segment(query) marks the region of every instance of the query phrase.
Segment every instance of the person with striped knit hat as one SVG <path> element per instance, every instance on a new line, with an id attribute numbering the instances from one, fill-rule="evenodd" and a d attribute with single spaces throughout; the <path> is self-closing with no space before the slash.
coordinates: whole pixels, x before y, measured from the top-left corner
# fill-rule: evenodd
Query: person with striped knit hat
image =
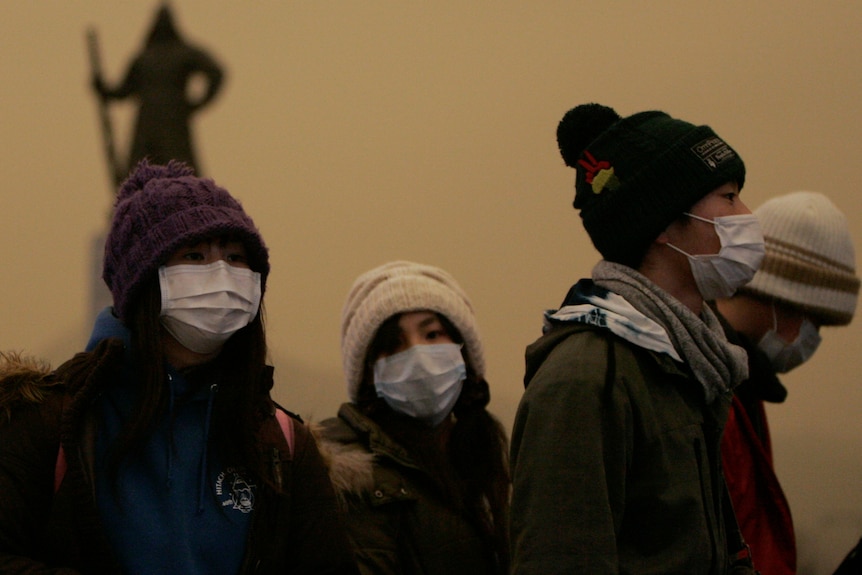
<path id="1" fill-rule="evenodd" d="M 746 348 L 749 358 L 749 378 L 735 389 L 735 397 L 722 442 L 722 457 L 725 476 L 742 533 L 751 550 L 755 565 L 764 574 L 783 575 L 796 573 L 796 554 L 794 533 L 789 508 L 773 468 L 770 438 L 763 402 L 779 403 L 785 400 L 787 392 L 777 375 L 794 369 L 812 356 L 821 341 L 821 326 L 841 326 L 849 324 L 855 312 L 860 284 L 856 271 L 854 247 L 845 216 L 824 194 L 807 191 L 798 191 L 770 199 L 755 210 L 765 239 L 766 256 L 753 280 L 730 298 L 716 301 L 729 340 Z"/>

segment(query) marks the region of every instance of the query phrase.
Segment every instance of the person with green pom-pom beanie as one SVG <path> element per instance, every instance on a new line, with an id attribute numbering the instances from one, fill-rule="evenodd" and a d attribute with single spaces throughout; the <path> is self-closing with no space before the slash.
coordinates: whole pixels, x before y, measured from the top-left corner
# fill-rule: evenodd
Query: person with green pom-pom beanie
<path id="1" fill-rule="evenodd" d="M 753 572 L 722 479 L 719 442 L 735 386 L 748 375 L 745 350 L 729 343 L 707 301 L 729 296 L 752 278 L 764 255 L 763 238 L 756 219 L 738 196 L 745 179 L 745 166 L 738 153 L 708 126 L 692 124 L 659 111 L 640 112 L 624 118 L 605 105 L 587 104 L 570 109 L 558 126 L 557 139 L 565 163 L 576 170 L 574 205 L 592 242 L 602 257 L 589 277 L 572 286 L 559 309 L 544 313 L 543 335 L 526 349 L 525 389 L 513 427 L 511 447 L 513 482 L 511 530 L 513 572 L 519 575 L 565 573 L 613 574 L 666 573 L 715 575 Z"/>

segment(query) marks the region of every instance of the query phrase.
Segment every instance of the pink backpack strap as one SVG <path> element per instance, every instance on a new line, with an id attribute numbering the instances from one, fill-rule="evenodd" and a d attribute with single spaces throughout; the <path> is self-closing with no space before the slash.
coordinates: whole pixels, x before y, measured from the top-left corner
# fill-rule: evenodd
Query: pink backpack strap
<path id="1" fill-rule="evenodd" d="M 284 436 L 288 444 L 290 454 L 292 455 L 294 451 L 294 434 L 293 419 L 286 413 L 282 409 L 276 408 L 275 414 Z"/>
<path id="2" fill-rule="evenodd" d="M 62 445 L 60 443 L 55 464 L 54 479 L 54 493 L 57 493 L 63 480 L 66 470 L 67 465 L 66 462 L 65 453 Z"/>

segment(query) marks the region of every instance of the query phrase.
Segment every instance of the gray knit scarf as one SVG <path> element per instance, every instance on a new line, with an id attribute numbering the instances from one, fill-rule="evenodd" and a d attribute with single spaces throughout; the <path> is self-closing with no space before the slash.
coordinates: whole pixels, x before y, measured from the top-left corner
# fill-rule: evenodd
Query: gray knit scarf
<path id="1" fill-rule="evenodd" d="M 637 271 L 630 267 L 602 260 L 592 270 L 592 279 L 596 284 L 621 296 L 637 310 L 656 322 L 665 329 L 674 347 L 682 357 L 704 389 L 707 403 L 711 403 L 716 397 L 729 391 L 748 377 L 748 366 L 747 355 L 744 349 L 728 342 L 718 319 L 709 307 L 704 305 L 699 318 L 692 311 Z"/>

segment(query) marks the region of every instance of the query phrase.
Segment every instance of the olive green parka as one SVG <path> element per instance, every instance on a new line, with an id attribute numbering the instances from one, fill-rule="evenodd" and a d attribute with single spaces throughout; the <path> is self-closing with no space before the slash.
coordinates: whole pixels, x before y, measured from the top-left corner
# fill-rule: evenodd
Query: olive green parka
<path id="1" fill-rule="evenodd" d="M 526 388 L 514 423 L 511 455 L 513 474 L 512 528 L 513 574 L 648 574 L 723 575 L 731 569 L 728 535 L 738 531 L 731 509 L 727 509 L 720 460 L 720 439 L 732 397 L 728 392 L 707 405 L 702 388 L 685 366 L 666 356 L 634 346 L 605 330 L 580 324 L 555 327 L 527 348 Z"/>

